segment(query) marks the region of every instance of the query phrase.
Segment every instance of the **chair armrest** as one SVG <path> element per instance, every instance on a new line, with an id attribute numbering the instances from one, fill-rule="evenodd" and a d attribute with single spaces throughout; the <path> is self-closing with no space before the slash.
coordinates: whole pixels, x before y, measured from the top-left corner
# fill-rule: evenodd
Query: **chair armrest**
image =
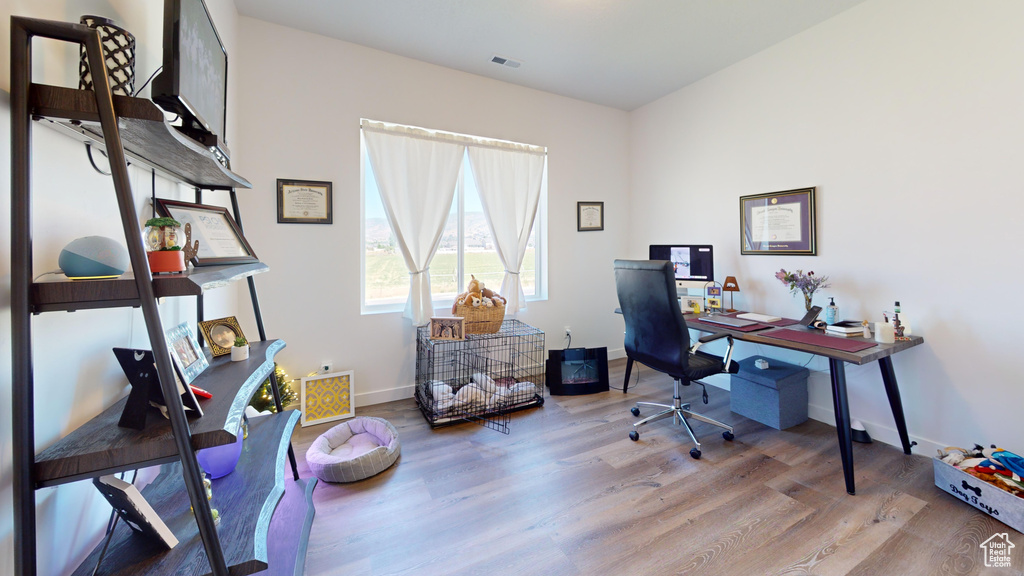
<path id="1" fill-rule="evenodd" d="M 714 341 L 723 338 L 728 338 L 731 345 L 732 341 L 732 337 L 730 333 L 724 332 L 719 332 L 721 333 L 710 334 L 702 337 L 698 339 L 698 342 L 702 344 Z"/>
<path id="2" fill-rule="evenodd" d="M 731 334 L 724 332 L 710 334 L 699 338 L 694 346 L 690 349 L 690 353 L 694 355 L 703 344 L 726 338 L 728 342 L 727 350 L 723 358 L 724 369 L 723 372 L 728 373 L 734 373 L 731 364 L 731 358 L 734 344 L 734 340 Z"/>

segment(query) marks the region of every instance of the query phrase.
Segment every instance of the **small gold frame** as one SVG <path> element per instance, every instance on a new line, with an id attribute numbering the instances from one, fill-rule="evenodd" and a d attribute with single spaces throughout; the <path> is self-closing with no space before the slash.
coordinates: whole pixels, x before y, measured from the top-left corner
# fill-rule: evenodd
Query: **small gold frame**
<path id="1" fill-rule="evenodd" d="M 235 337 L 245 337 L 235 316 L 229 317 L 200 322 L 199 324 L 206 342 L 209 346 L 214 357 L 229 354 L 234 344 Z"/>

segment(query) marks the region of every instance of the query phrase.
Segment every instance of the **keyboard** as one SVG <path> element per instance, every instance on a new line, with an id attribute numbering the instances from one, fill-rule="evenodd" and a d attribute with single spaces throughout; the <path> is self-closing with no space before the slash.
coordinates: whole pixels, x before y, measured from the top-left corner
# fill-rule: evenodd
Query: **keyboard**
<path id="1" fill-rule="evenodd" d="M 756 313 L 743 313 L 736 316 L 738 318 L 755 321 L 756 322 L 775 322 L 780 320 L 783 318 L 779 317 Z"/>

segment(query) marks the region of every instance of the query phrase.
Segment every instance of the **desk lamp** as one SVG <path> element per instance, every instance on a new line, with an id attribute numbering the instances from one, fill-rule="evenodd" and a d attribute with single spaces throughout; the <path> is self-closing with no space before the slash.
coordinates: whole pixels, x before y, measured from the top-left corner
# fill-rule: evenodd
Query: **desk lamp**
<path id="1" fill-rule="evenodd" d="M 730 292 L 730 307 L 725 311 L 730 313 L 732 312 L 736 312 L 736 310 L 733 306 L 733 295 L 732 293 L 740 291 L 738 284 L 734 276 L 728 276 L 724 281 L 722 290 L 726 292 Z"/>

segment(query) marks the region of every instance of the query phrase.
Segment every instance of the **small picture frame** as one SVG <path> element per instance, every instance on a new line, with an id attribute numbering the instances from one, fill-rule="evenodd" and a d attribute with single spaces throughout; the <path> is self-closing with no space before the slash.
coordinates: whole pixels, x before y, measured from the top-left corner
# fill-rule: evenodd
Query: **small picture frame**
<path id="1" fill-rule="evenodd" d="M 680 298 L 681 308 L 684 313 L 700 314 L 702 307 L 702 299 L 698 297 L 684 297 Z"/>
<path id="2" fill-rule="evenodd" d="M 604 216 L 603 214 L 604 202 L 577 202 L 577 231 L 599 231 L 604 230 Z"/>
<path id="3" fill-rule="evenodd" d="M 722 288 L 719 286 L 711 286 L 707 288 L 707 296 L 722 296 Z"/>
<path id="4" fill-rule="evenodd" d="M 194 260 L 196 266 L 206 266 L 250 263 L 259 261 L 240 228 L 225 207 L 182 202 L 157 198 L 155 202 L 157 210 L 161 215 L 172 217 L 184 226 L 189 226 L 190 234 L 187 240 L 198 241 L 198 248 Z"/>
<path id="5" fill-rule="evenodd" d="M 277 223 L 333 224 L 333 217 L 332 182 L 326 181 L 298 180 L 277 179 Z"/>
<path id="6" fill-rule="evenodd" d="M 142 495 L 136 486 L 120 479 L 113 475 L 93 478 L 93 483 L 129 528 L 133 531 L 139 533 L 169 549 L 174 548 L 179 542 L 173 533 Z"/>
<path id="7" fill-rule="evenodd" d="M 430 338 L 434 340 L 465 340 L 465 318 L 461 317 L 432 317 L 430 321 Z"/>
<path id="8" fill-rule="evenodd" d="M 708 309 L 720 309 L 722 306 L 721 299 L 716 297 L 710 297 L 706 299 Z"/>
<path id="9" fill-rule="evenodd" d="M 209 365 L 205 355 L 188 323 L 182 323 L 166 332 L 166 342 L 173 360 L 185 384 L 191 384 Z"/>
<path id="10" fill-rule="evenodd" d="M 232 348 L 237 337 L 245 337 L 237 321 L 236 317 L 232 316 L 229 317 L 199 322 L 199 325 L 205 340 L 209 346 L 214 357 L 230 354 Z"/>
<path id="11" fill-rule="evenodd" d="M 301 415 L 301 423 L 302 427 L 354 417 L 353 392 L 353 370 L 333 373 L 316 375 L 302 378 L 300 395 Z"/>

